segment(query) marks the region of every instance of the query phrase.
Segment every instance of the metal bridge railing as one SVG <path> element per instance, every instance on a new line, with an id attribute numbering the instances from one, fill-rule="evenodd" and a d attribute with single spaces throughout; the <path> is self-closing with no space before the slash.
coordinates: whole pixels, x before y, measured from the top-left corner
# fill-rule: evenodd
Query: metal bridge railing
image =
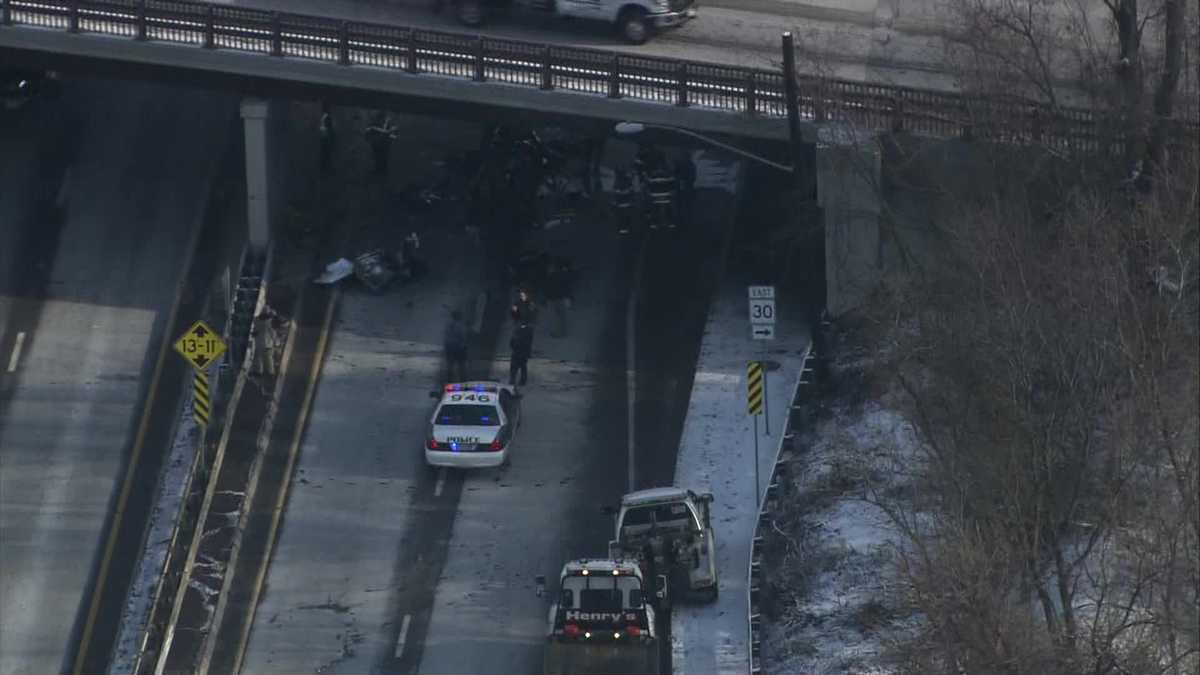
<path id="1" fill-rule="evenodd" d="M 766 70 L 533 43 L 488 37 L 225 6 L 187 0 L 0 0 L 0 26 L 53 29 L 261 54 L 281 58 L 315 60 L 345 67 L 363 66 L 505 84 L 772 118 L 786 117 L 783 73 Z M 1120 146 L 1100 116 L 1086 109 L 1050 107 L 1028 101 L 1000 99 L 801 75 L 798 88 L 801 117 L 818 122 L 837 120 L 877 131 L 898 130 L 935 137 L 967 136 L 1015 144 L 1036 143 L 1068 151 L 1113 152 Z M 1181 125 L 1188 138 L 1196 136 L 1195 121 Z"/>

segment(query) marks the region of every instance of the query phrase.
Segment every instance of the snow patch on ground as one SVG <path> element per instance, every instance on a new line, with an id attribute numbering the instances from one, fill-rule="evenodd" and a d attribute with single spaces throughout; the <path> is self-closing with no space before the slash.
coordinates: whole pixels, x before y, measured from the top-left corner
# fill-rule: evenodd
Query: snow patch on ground
<path id="1" fill-rule="evenodd" d="M 765 574 L 770 606 L 765 608 L 764 673 L 889 675 L 895 671 L 882 654 L 887 643 L 910 634 L 920 625 L 918 617 L 902 603 L 894 560 L 901 537 L 883 509 L 874 501 L 882 496 L 886 502 L 911 485 L 910 471 L 919 443 L 913 427 L 905 416 L 879 399 L 856 405 L 844 395 L 822 402 L 827 406 L 823 412 L 813 389 L 812 400 L 804 401 L 794 453 L 790 458 L 787 490 L 763 534 L 767 538 Z M 834 371 L 847 369 L 847 363 L 833 364 Z"/>

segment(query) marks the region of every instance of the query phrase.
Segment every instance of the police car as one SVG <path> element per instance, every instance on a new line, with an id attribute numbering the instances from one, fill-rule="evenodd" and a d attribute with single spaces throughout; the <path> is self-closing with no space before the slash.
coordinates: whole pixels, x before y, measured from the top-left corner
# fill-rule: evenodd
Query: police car
<path id="1" fill-rule="evenodd" d="M 513 387 L 495 382 L 465 382 L 448 384 L 440 391 L 431 392 L 431 397 L 439 398 L 439 402 L 431 418 L 425 445 L 426 461 L 430 466 L 464 468 L 497 467 L 507 462 L 511 442 L 520 423 L 520 411 L 519 396 Z"/>

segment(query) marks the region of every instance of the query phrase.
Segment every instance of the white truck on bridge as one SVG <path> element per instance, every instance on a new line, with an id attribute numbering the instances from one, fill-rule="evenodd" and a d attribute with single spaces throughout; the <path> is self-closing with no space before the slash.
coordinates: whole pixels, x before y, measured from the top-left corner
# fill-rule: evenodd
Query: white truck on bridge
<path id="1" fill-rule="evenodd" d="M 658 30 L 681 25 L 696 16 L 695 0 L 452 0 L 456 18 L 465 25 L 475 27 L 483 25 L 494 11 L 516 7 L 564 18 L 607 22 L 615 27 L 623 39 L 632 44 L 643 44 Z"/>

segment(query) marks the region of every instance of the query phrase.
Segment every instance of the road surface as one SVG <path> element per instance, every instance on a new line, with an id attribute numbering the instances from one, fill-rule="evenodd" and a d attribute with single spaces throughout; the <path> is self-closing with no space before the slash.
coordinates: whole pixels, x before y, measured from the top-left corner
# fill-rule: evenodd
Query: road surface
<path id="1" fill-rule="evenodd" d="M 134 443 L 144 397 L 193 228 L 197 227 L 214 161 L 221 150 L 233 104 L 228 97 L 150 85 L 95 81 L 66 81 L 61 99 L 37 101 L 7 118 L 0 132 L 0 347 L 0 605 L 0 675 L 54 673 L 68 663 L 90 600 L 89 579 L 97 562 L 105 519 L 124 472 L 122 462 Z"/>

